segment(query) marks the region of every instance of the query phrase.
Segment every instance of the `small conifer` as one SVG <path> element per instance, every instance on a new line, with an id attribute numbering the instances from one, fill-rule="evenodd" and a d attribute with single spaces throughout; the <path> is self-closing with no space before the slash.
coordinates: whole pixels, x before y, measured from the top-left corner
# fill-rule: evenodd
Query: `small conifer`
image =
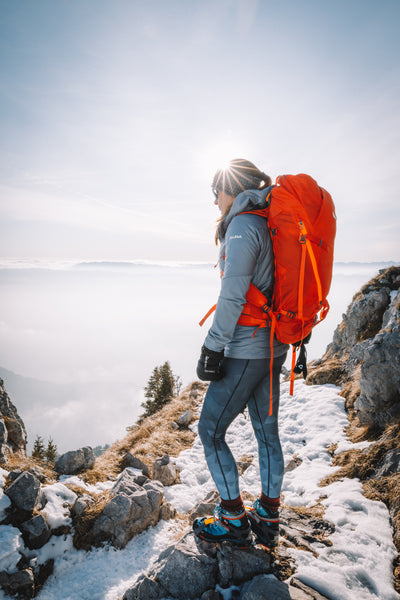
<path id="1" fill-rule="evenodd" d="M 139 421 L 140 422 L 146 417 L 158 411 L 175 396 L 179 393 L 182 384 L 179 376 L 174 375 L 169 362 L 167 360 L 163 365 L 155 367 L 144 390 L 146 399 L 141 405 L 146 411 L 140 416 Z"/>
<path id="2" fill-rule="evenodd" d="M 35 440 L 32 453 L 32 457 L 42 461 L 45 459 L 46 453 L 45 445 L 41 436 L 37 435 L 35 439 Z"/>
<path id="3" fill-rule="evenodd" d="M 57 447 L 54 443 L 53 439 L 50 437 L 48 441 L 48 443 L 47 447 L 45 451 L 45 457 L 46 461 L 48 464 L 52 464 L 56 461 L 57 455 Z"/>

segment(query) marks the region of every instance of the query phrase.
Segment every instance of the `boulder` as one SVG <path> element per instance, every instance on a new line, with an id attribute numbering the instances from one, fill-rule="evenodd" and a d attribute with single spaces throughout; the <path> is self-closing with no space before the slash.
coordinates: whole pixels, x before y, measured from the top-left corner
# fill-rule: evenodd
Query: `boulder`
<path id="1" fill-rule="evenodd" d="M 22 600 L 34 598 L 34 578 L 32 569 L 25 569 L 9 574 L 5 572 L 0 572 L 0 585 L 6 593 L 12 596 L 16 596 Z"/>
<path id="2" fill-rule="evenodd" d="M 193 416 L 193 412 L 190 408 L 179 417 L 178 417 L 177 421 L 176 421 L 178 425 L 179 426 L 183 428 L 187 428 L 190 424 L 192 420 Z"/>
<path id="3" fill-rule="evenodd" d="M 25 544 L 31 549 L 37 549 L 42 547 L 49 539 L 51 535 L 51 531 L 44 516 L 42 514 L 38 514 L 31 519 L 22 523 L 20 527 L 22 532 Z"/>
<path id="4" fill-rule="evenodd" d="M 104 541 L 110 541 L 116 548 L 123 548 L 132 537 L 158 522 L 160 515 L 160 509 L 163 497 L 163 485 L 157 481 L 146 480 L 142 486 L 135 482 L 135 475 L 129 469 L 125 469 L 111 491 L 111 498 L 95 521 L 92 532 L 94 545 L 98 545 Z"/>
<path id="5" fill-rule="evenodd" d="M 215 559 L 199 552 L 193 534 L 188 532 L 176 545 L 171 546 L 161 553 L 153 569 L 147 574 L 138 579 L 134 587 L 125 593 L 123 600 L 157 600 L 170 596 L 182 600 L 186 600 L 198 598 L 205 592 L 215 588 L 217 581 L 217 563 Z"/>
<path id="6" fill-rule="evenodd" d="M 130 467 L 141 470 L 144 476 L 150 477 L 150 470 L 148 466 L 141 460 L 133 455 L 128 451 L 123 458 L 122 462 L 123 468 Z"/>
<path id="7" fill-rule="evenodd" d="M 247 582 L 243 587 L 240 594 L 240 600 L 291 600 L 291 597 L 288 585 L 280 581 L 272 574 L 263 574 L 255 577 L 252 580 Z"/>
<path id="8" fill-rule="evenodd" d="M 95 499 L 91 496 L 87 494 L 82 494 L 82 496 L 79 496 L 74 503 L 71 509 L 71 512 L 74 517 L 81 517 L 87 509 L 95 503 Z"/>
<path id="9" fill-rule="evenodd" d="M 260 547 L 252 547 L 244 551 L 231 545 L 226 545 L 222 552 L 217 553 L 219 576 L 219 583 L 224 588 L 234 585 L 240 585 L 258 575 L 271 572 L 271 567 L 270 554 Z"/>
<path id="10" fill-rule="evenodd" d="M 359 382 L 360 386 L 360 395 L 354 404 L 361 424 L 383 427 L 387 424 L 400 421 L 400 322 L 389 329 L 383 330 L 371 340 L 364 353 Z"/>
<path id="11" fill-rule="evenodd" d="M 21 510 L 31 512 L 43 502 L 43 494 L 41 490 L 39 479 L 31 473 L 23 470 L 6 490 L 5 492 L 12 502 L 15 507 Z"/>
<path id="12" fill-rule="evenodd" d="M 154 480 L 160 481 L 163 485 L 168 486 L 173 485 L 176 481 L 178 476 L 178 472 L 177 468 L 175 464 L 171 462 L 168 455 L 165 455 L 161 458 L 157 458 L 154 462 L 152 466 L 152 476 Z"/>
<path id="13" fill-rule="evenodd" d="M 55 463 L 54 469 L 60 474 L 68 474 L 73 475 L 94 467 L 95 461 L 95 456 L 92 448 L 88 446 L 73 451 L 69 451 L 60 456 Z"/>
<path id="14" fill-rule="evenodd" d="M 24 424 L 18 413 L 16 408 L 11 401 L 4 386 L 4 381 L 0 378 L 0 462 L 7 463 L 7 454 L 18 452 L 26 456 L 27 436 Z"/>
<path id="15" fill-rule="evenodd" d="M 400 448 L 394 448 L 385 454 L 384 458 L 375 473 L 375 477 L 385 477 L 392 474 L 400 472 Z"/>

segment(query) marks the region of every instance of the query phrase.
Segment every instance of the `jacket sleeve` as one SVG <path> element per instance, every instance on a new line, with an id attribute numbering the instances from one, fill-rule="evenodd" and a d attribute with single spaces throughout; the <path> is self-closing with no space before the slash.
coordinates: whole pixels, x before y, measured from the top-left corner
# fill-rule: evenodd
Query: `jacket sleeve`
<path id="1" fill-rule="evenodd" d="M 246 296 L 252 277 L 255 265 L 260 252 L 260 246 L 259 231 L 252 224 L 252 220 L 257 217 L 250 215 L 238 215 L 230 223 L 226 233 L 225 258 L 225 268 L 221 283 L 221 287 L 213 322 L 204 343 L 209 350 L 220 351 L 232 340 L 236 326 L 246 300 Z"/>

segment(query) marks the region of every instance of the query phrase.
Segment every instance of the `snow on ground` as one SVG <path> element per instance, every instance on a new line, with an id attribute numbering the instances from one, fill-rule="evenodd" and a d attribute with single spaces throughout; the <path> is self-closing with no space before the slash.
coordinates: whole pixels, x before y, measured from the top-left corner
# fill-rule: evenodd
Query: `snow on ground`
<path id="1" fill-rule="evenodd" d="M 301 459 L 301 465 L 285 474 L 283 489 L 284 502 L 288 505 L 313 506 L 321 497 L 326 510 L 325 518 L 335 523 L 336 531 L 331 537 L 332 547 L 316 544 L 317 558 L 307 551 L 291 550 L 298 566 L 298 577 L 333 600 L 400 600 L 392 586 L 392 561 L 396 554 L 387 509 L 382 503 L 370 501 L 364 498 L 360 481 L 347 479 L 322 488 L 317 483 L 333 470 L 328 446 L 338 444 L 338 451 L 353 447 L 362 447 L 367 444 L 351 444 L 344 433 L 347 419 L 343 406 L 343 398 L 338 396 L 339 389 L 334 386 L 305 386 L 303 382 L 296 380 L 294 397 L 289 397 L 288 384 L 282 384 L 280 419 L 281 438 L 286 464 L 295 456 Z M 44 600 L 117 600 L 142 572 L 147 570 L 164 548 L 175 542 L 179 526 L 175 521 L 163 522 L 137 536 L 122 550 L 105 547 L 86 552 L 73 549 L 71 536 L 52 538 L 39 552 L 38 560 L 40 564 L 55 556 L 55 572 L 36 598 Z M 181 470 L 181 483 L 165 489 L 166 498 L 181 512 L 185 512 L 215 487 L 210 477 L 199 438 L 197 436 L 192 447 L 182 452 L 176 461 Z M 227 440 L 236 458 L 246 454 L 257 456 L 257 446 L 249 419 L 240 414 L 227 434 Z M 67 517 L 62 506 L 72 493 L 64 485 L 69 478 L 64 478 L 61 482 L 45 488 L 48 501 L 47 514 L 54 523 L 64 523 Z M 0 548 L 11 545 L 9 554 L 0 554 L 0 559 L 13 564 L 18 549 L 23 543 L 17 531 L 5 526 L 0 528 Z M 259 493 L 258 465 L 256 460 L 241 478 L 241 488 L 255 494 Z M 0 508 L 7 503 L 0 488 Z M 8 598 L 0 591 L 0 600 Z M 73 483 L 84 484 L 79 479 Z"/>

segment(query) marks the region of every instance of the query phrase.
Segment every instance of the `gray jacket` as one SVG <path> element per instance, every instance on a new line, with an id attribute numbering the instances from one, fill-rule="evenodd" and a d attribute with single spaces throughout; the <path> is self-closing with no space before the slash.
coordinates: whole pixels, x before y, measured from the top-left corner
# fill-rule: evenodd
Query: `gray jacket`
<path id="1" fill-rule="evenodd" d="M 260 190 L 250 190 L 243 192 L 236 197 L 229 213 L 219 225 L 220 249 L 219 264 L 222 273 L 221 288 L 212 325 L 204 342 L 205 346 L 211 350 L 218 351 L 225 350 L 225 356 L 244 359 L 263 358 L 270 358 L 270 328 L 260 328 L 252 338 L 254 332 L 257 328 L 253 327 L 237 325 L 243 306 L 250 282 L 263 292 L 269 302 L 272 298 L 274 275 L 274 256 L 266 219 L 258 215 L 240 213 L 265 208 L 267 196 L 271 188 Z M 274 355 L 278 356 L 287 352 L 288 346 L 279 342 L 274 338 Z"/>

